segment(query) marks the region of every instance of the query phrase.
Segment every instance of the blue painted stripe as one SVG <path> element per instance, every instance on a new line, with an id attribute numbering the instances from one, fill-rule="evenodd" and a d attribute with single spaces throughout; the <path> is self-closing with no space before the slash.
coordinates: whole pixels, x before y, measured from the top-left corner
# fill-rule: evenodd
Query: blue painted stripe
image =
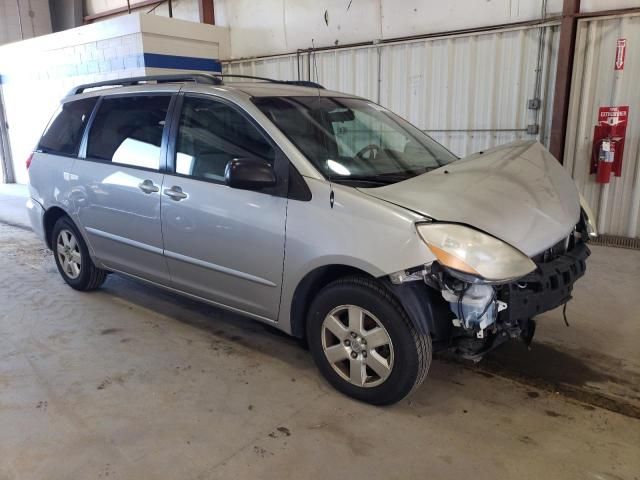
<path id="1" fill-rule="evenodd" d="M 144 53 L 144 65 L 148 68 L 156 68 L 177 69 L 222 72 L 221 63 L 216 59 L 193 57 L 160 54 L 154 53 Z"/>

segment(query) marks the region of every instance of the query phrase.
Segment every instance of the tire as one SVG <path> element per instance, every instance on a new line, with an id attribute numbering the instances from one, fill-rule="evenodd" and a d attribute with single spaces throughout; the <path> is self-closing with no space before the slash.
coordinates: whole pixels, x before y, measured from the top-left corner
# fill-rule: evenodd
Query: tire
<path id="1" fill-rule="evenodd" d="M 389 405 L 399 401 L 408 395 L 423 382 L 431 363 L 432 353 L 431 338 L 427 335 L 419 333 L 396 298 L 383 286 L 374 280 L 359 275 L 334 281 L 321 290 L 311 304 L 307 321 L 307 338 L 312 355 L 317 366 L 326 379 L 339 391 L 356 399 L 375 405 Z"/>
<path id="2" fill-rule="evenodd" d="M 107 272 L 96 267 L 90 257 L 86 243 L 76 227 L 69 217 L 63 216 L 55 223 L 52 233 L 51 243 L 58 271 L 68 285 L 79 291 L 88 291 L 97 289 L 103 284 L 106 278 Z"/>

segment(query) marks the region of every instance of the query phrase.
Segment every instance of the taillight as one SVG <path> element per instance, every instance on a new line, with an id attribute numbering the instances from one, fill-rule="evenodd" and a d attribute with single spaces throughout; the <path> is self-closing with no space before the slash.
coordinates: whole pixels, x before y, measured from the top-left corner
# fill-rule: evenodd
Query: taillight
<path id="1" fill-rule="evenodd" d="M 33 158 L 34 153 L 32 152 L 28 157 L 26 161 L 26 166 L 27 170 L 29 169 Z"/>

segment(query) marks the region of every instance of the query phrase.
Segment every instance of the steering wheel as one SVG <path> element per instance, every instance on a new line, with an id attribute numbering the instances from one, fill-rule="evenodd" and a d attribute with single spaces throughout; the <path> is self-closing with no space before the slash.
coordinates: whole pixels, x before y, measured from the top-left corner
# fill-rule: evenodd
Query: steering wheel
<path id="1" fill-rule="evenodd" d="M 369 144 L 361 149 L 361 150 L 357 152 L 356 156 L 362 159 L 366 159 L 371 160 L 375 159 L 380 151 L 382 150 L 380 146 L 376 144 Z M 365 154 L 369 154 L 366 158 Z"/>

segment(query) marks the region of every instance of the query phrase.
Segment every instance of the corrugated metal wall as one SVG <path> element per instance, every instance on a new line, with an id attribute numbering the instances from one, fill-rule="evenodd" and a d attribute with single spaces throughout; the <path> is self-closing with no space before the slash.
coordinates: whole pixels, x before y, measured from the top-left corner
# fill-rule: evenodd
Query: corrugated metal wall
<path id="1" fill-rule="evenodd" d="M 565 156 L 565 166 L 572 174 L 579 188 L 598 217 L 598 225 L 601 233 L 633 237 L 640 237 L 640 87 L 638 83 L 640 76 L 640 14 L 579 21 L 569 118 Z M 597 123 L 599 106 L 628 105 L 630 109 L 624 153 L 622 177 L 612 177 L 610 184 L 603 187 L 595 182 L 595 175 L 589 174 L 593 128 Z M 616 40 L 626 37 L 628 48 L 624 70 L 614 71 Z"/>
<path id="2" fill-rule="evenodd" d="M 327 88 L 363 96 L 390 108 L 430 134 L 458 155 L 463 155 L 522 138 L 537 138 L 547 145 L 550 120 L 559 27 L 551 23 L 541 27 L 525 27 L 456 36 L 440 37 L 319 52 L 314 55 L 318 81 Z M 308 79 L 309 59 L 307 54 L 228 62 L 224 66 L 226 72 L 289 79 L 301 78 Z M 535 97 L 543 99 L 540 110 L 528 110 L 527 101 Z M 527 135 L 527 125 L 537 125 L 541 128 L 538 135 Z M 312 54 L 311 61 L 312 78 L 316 78 Z"/>

